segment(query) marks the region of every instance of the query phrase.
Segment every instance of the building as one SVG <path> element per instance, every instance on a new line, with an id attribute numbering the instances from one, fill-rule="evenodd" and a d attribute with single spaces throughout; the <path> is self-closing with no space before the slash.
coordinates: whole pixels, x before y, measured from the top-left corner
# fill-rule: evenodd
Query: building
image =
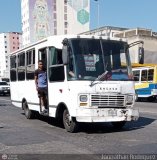
<path id="1" fill-rule="evenodd" d="M 142 57 L 143 61 L 142 63 L 157 63 L 157 32 L 154 32 L 150 29 L 141 28 L 137 28 L 133 29 L 116 27 L 110 26 L 105 26 L 100 28 L 99 28 L 89 31 L 81 33 L 82 34 L 92 35 L 107 36 L 110 38 L 113 37 L 118 37 L 121 39 L 123 38 L 127 40 L 128 44 L 130 44 L 136 41 L 142 41 L 144 42 L 143 46 L 140 44 L 134 46 L 129 49 L 130 54 L 132 63 L 137 63 L 141 62 L 141 47 L 144 47 L 144 56 Z"/>
<path id="2" fill-rule="evenodd" d="M 76 34 L 90 30 L 89 29 L 89 22 L 90 4 L 90 0 L 21 0 L 22 28 L 22 42 L 23 46 L 27 46 L 28 44 L 33 43 L 37 41 L 50 35 L 74 34 Z"/>
<path id="3" fill-rule="evenodd" d="M 123 31 L 128 30 L 128 28 L 117 27 L 109 26 L 106 26 L 98 28 L 92 30 L 80 33 L 81 34 L 90 35 L 105 36 L 110 37 L 114 37 L 115 34 L 120 33 Z"/>
<path id="4" fill-rule="evenodd" d="M 14 51 L 20 48 L 21 48 L 21 33 L 13 32 L 9 32 L 7 33 L 0 33 L 0 77 L 7 78 L 9 78 L 9 54 Z"/>
<path id="5" fill-rule="evenodd" d="M 136 41 L 142 41 L 144 42 L 143 47 L 144 47 L 144 53 L 142 63 L 157 63 L 157 33 L 152 31 L 151 29 L 139 28 L 134 28 L 136 29 L 131 29 L 123 31 L 114 35 L 116 37 L 122 38 L 126 38 L 129 44 Z M 129 50 L 130 50 L 131 59 L 133 63 L 139 63 L 141 60 L 141 56 L 140 49 L 142 46 L 141 44 L 139 44 L 135 46 L 130 48 Z"/>

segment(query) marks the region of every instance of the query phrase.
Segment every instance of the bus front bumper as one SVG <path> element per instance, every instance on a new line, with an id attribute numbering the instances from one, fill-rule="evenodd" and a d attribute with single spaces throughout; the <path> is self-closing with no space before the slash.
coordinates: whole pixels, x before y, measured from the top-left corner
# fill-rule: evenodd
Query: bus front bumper
<path id="1" fill-rule="evenodd" d="M 94 109 L 89 109 L 83 108 L 85 109 L 81 109 L 77 110 L 76 121 L 81 122 L 112 122 L 125 121 L 129 121 L 138 120 L 139 116 L 139 110 L 137 109 L 131 109 L 133 108 L 127 109 L 118 109 L 112 108 Z"/>

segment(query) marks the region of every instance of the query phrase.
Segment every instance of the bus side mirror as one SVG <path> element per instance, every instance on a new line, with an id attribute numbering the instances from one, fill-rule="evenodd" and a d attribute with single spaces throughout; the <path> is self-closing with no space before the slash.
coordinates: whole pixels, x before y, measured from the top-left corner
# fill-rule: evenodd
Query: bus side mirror
<path id="1" fill-rule="evenodd" d="M 63 45 L 62 52 L 62 56 L 63 64 L 66 65 L 70 62 L 69 61 L 68 49 L 67 45 Z"/>
<path id="2" fill-rule="evenodd" d="M 124 47 L 124 51 L 126 54 L 129 50 L 129 45 L 127 44 L 126 43 Z"/>
<path id="3" fill-rule="evenodd" d="M 144 48 L 143 47 L 139 47 L 139 51 L 138 56 L 139 64 L 144 64 Z"/>

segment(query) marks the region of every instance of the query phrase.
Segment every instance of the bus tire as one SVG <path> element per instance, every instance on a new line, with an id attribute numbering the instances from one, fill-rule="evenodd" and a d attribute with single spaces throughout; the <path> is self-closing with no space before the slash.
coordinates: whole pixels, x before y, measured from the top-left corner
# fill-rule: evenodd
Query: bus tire
<path id="1" fill-rule="evenodd" d="M 138 95 L 139 94 L 135 93 L 135 102 L 138 102 L 139 100 Z"/>
<path id="2" fill-rule="evenodd" d="M 78 124 L 74 118 L 73 119 L 72 117 L 70 121 L 70 116 L 68 109 L 64 109 L 63 116 L 63 122 L 65 129 L 69 132 L 74 133 L 78 131 Z"/>
<path id="3" fill-rule="evenodd" d="M 25 102 L 27 101 L 23 102 L 22 106 L 23 105 L 24 112 L 27 119 L 31 119 L 35 116 L 34 115 L 33 111 L 29 110 L 29 108 L 27 102 Z"/>
<path id="4" fill-rule="evenodd" d="M 155 97 L 151 96 L 153 97 L 149 97 L 146 99 L 150 102 L 154 102 L 156 99 L 156 97 Z"/>
<path id="5" fill-rule="evenodd" d="M 113 127 L 116 129 L 122 129 L 126 122 L 127 121 L 121 121 L 119 122 L 112 122 Z"/>

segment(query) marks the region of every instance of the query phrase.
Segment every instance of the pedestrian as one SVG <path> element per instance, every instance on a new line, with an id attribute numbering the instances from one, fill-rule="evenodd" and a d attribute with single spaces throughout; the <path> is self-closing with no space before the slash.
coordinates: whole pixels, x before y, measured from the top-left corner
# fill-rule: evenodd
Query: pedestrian
<path id="1" fill-rule="evenodd" d="M 48 112 L 47 107 L 47 73 L 42 60 L 39 60 L 38 63 L 38 68 L 39 69 L 35 70 L 35 81 L 36 89 L 38 93 L 38 96 L 40 100 L 41 104 L 41 113 L 45 114 L 46 113 Z"/>

